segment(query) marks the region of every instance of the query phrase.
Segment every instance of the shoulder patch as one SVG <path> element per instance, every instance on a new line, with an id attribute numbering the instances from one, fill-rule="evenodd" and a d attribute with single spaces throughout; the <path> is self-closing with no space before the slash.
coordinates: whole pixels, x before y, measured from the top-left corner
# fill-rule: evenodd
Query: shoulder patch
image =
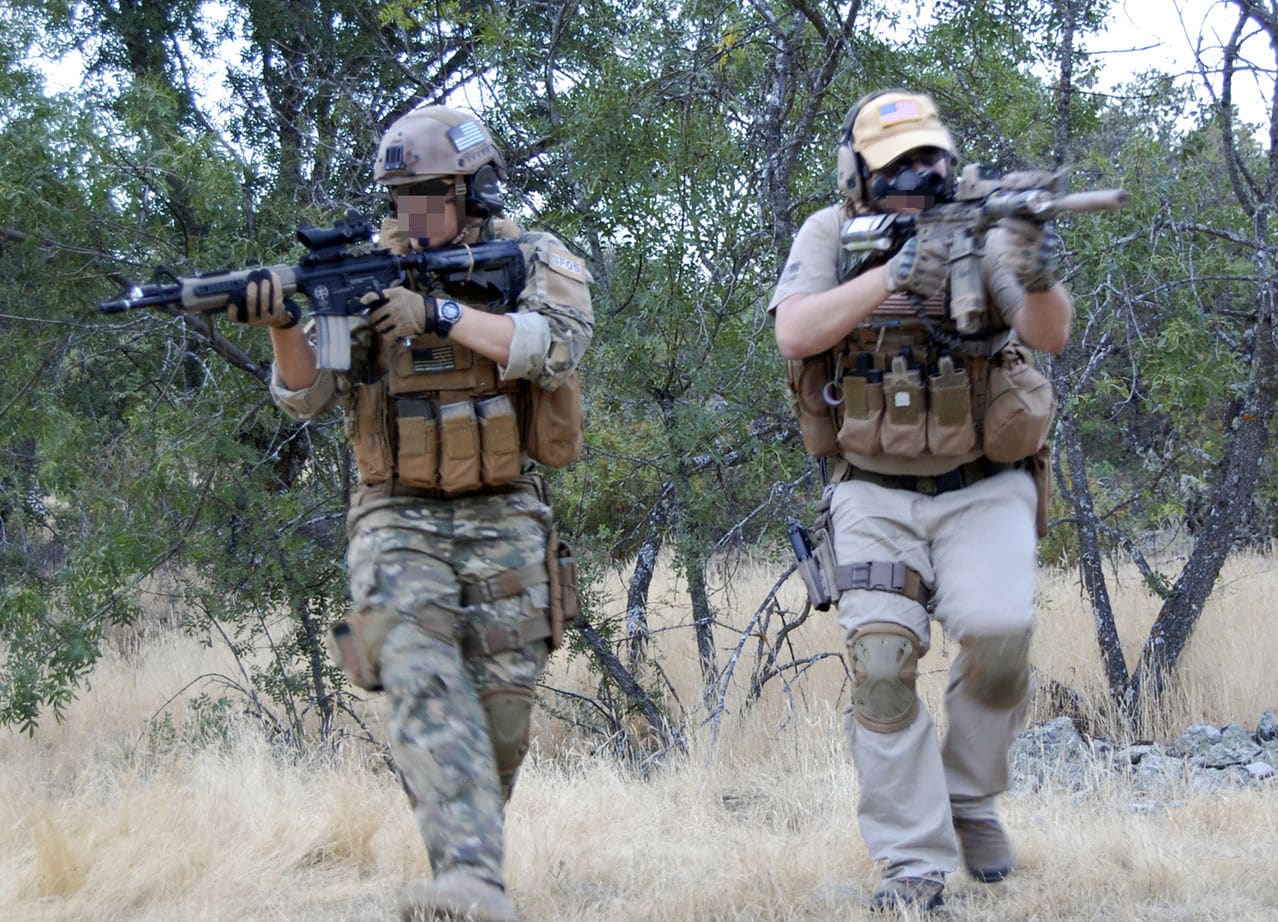
<path id="1" fill-rule="evenodd" d="M 549 266 L 562 274 L 575 279 L 583 280 L 585 273 L 585 266 L 567 250 L 557 247 L 550 247 L 547 253 L 547 261 Z"/>

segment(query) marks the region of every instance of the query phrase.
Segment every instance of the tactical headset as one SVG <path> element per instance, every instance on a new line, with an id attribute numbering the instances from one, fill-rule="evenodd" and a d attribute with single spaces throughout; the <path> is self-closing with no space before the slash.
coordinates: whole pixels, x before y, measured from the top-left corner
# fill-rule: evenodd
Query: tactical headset
<path id="1" fill-rule="evenodd" d="M 465 197 L 466 213 L 486 217 L 504 213 L 504 201 L 501 194 L 499 173 L 492 163 L 486 163 L 473 174 L 465 176 L 466 188 Z"/>

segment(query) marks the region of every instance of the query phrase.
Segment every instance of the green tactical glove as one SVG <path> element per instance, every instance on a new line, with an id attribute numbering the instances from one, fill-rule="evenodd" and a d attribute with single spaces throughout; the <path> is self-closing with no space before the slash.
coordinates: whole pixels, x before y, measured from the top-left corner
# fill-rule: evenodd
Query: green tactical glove
<path id="1" fill-rule="evenodd" d="M 926 225 L 919 229 L 885 265 L 886 275 L 885 284 L 889 292 L 906 291 L 928 299 L 942 290 L 948 276 L 949 236 L 940 226 Z"/>
<path id="2" fill-rule="evenodd" d="M 1057 283 L 1061 245 L 1061 239 L 1050 226 L 1032 220 L 1017 218 L 1001 218 L 986 235 L 982 260 L 984 271 L 988 263 L 990 275 L 1003 266 L 1014 272 L 1025 290 L 1030 293 L 1047 291 Z"/>
<path id="3" fill-rule="evenodd" d="M 238 297 L 233 297 L 228 303 L 226 312 L 229 319 L 235 322 L 286 329 L 298 324 L 301 312 L 294 301 L 285 301 L 279 276 L 272 269 L 260 268 L 251 271 L 245 278 L 244 288 Z"/>
<path id="4" fill-rule="evenodd" d="M 434 329 L 435 298 L 431 297 L 428 302 L 422 295 L 402 286 L 396 286 L 379 292 L 370 292 L 361 298 L 361 303 L 370 305 L 374 308 L 369 315 L 369 323 L 380 336 L 402 340 Z"/>

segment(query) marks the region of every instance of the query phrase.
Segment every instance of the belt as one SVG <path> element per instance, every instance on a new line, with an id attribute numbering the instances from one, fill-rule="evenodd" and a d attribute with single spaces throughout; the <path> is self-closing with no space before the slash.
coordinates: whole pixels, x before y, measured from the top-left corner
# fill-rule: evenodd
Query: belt
<path id="1" fill-rule="evenodd" d="M 980 480 L 1004 471 L 1023 467 L 1022 463 L 997 463 L 983 457 L 941 474 L 928 476 L 884 474 L 851 467 L 846 479 L 867 481 L 886 488 L 906 490 L 932 496 L 966 487 Z"/>

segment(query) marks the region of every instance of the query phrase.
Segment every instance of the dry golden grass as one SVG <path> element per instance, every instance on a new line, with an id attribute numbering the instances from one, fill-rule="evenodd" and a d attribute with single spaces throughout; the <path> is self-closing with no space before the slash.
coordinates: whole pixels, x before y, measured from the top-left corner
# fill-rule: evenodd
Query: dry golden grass
<path id="1" fill-rule="evenodd" d="M 336 757 L 285 758 L 240 722 L 196 745 L 201 718 L 180 698 L 167 706 L 168 723 L 151 722 L 167 700 L 197 676 L 227 668 L 219 655 L 180 635 L 164 634 L 126 656 L 109 656 L 62 725 L 45 725 L 34 737 L 0 736 L 0 906 L 5 920 L 300 920 L 330 922 L 390 918 L 397 888 L 429 870 L 401 790 L 367 745 L 353 744 Z M 508 869 L 512 895 L 526 920 L 581 922 L 605 920 L 857 920 L 877 877 L 855 827 L 856 776 L 843 750 L 838 715 L 847 691 L 839 659 L 821 660 L 788 691 L 775 679 L 752 709 L 742 703 L 754 646 L 747 645 L 716 741 L 700 721 L 697 668 L 679 585 L 668 577 L 654 586 L 653 605 L 654 653 L 692 720 L 687 754 L 640 781 L 591 741 L 539 713 L 536 743 L 508 813 Z M 984 886 L 956 873 L 948 886 L 949 919 L 1124 920 L 1278 919 L 1278 892 L 1273 883 L 1278 841 L 1278 785 L 1203 793 L 1186 786 L 1152 808 L 1117 778 L 1101 778 L 1087 795 L 1048 790 L 1005 800 L 1004 812 L 1018 852 L 1018 872 L 1002 885 Z M 1278 638 L 1270 624 L 1278 580 L 1269 557 L 1241 557 L 1232 561 L 1180 669 L 1174 705 L 1161 721 L 1171 735 L 1195 722 L 1254 724 L 1264 709 L 1278 707 Z M 1099 703 L 1105 696 L 1091 621 L 1072 575 L 1044 573 L 1034 662 L 1042 671 Z M 716 612 L 725 623 L 745 625 L 780 569 L 761 562 L 722 577 Z M 1115 595 L 1128 656 L 1133 659 L 1156 607 L 1129 574 Z M 834 618 L 817 615 L 796 637 L 796 656 L 842 650 Z M 590 694 L 594 685 L 581 660 L 559 656 L 546 685 Z M 923 697 L 938 702 L 948 660 L 939 635 L 924 665 Z M 737 637 L 724 627 L 717 635 L 724 662 Z M 379 730 L 383 701 L 368 702 L 368 720 Z M 797 610 L 799 587 L 786 585 L 782 603 Z"/>

